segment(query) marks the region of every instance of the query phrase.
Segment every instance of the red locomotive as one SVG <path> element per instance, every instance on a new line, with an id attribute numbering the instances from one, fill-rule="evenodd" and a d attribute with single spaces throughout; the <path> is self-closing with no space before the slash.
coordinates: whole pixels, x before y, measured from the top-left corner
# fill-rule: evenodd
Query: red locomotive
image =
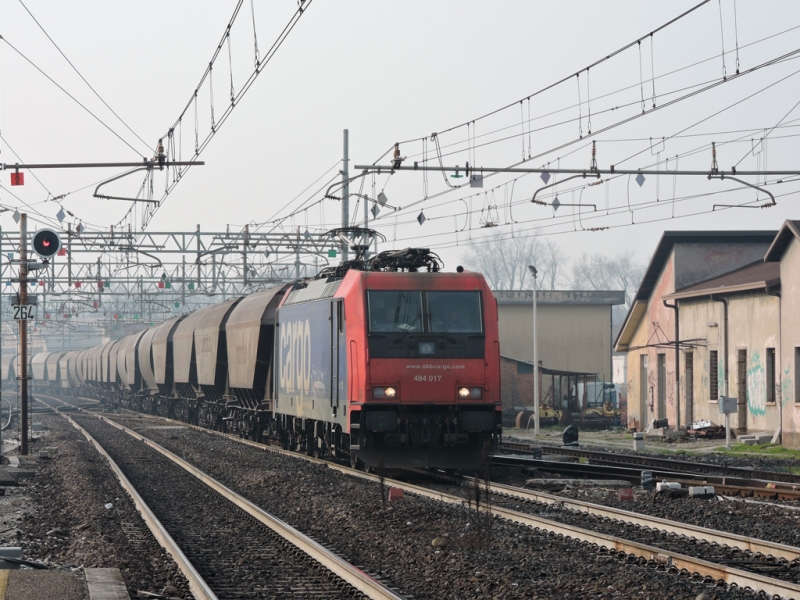
<path id="1" fill-rule="evenodd" d="M 359 259 L 322 272 L 317 277 L 210 306 L 98 348 L 64 354 L 67 363 L 58 376 L 61 387 L 80 387 L 82 392 L 129 407 L 248 436 L 255 440 L 276 439 L 285 447 L 321 456 L 331 454 L 365 466 L 464 468 L 477 467 L 501 439 L 499 352 L 496 301 L 481 274 L 466 272 L 442 273 L 436 256 L 423 248 L 384 252 L 366 261 Z"/>

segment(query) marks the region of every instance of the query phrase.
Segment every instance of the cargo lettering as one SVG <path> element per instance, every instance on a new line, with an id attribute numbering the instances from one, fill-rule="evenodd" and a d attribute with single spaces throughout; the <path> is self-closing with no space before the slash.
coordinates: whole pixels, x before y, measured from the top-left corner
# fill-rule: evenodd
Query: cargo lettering
<path id="1" fill-rule="evenodd" d="M 311 336 L 309 319 L 302 321 L 285 322 L 280 325 L 280 354 L 282 362 L 279 374 L 280 380 L 280 387 L 289 391 L 298 391 L 307 394 L 310 388 L 311 380 Z"/>

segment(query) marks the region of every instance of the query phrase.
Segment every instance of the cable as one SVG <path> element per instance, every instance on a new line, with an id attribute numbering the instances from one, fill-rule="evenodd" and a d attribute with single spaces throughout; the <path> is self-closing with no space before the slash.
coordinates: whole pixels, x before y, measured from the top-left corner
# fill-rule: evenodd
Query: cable
<path id="1" fill-rule="evenodd" d="M 788 75 L 774 82 L 739 100 L 679 131 L 679 134 L 684 132 L 704 122 L 709 120 L 730 109 L 770 89 L 776 85 L 800 73 L 800 70 L 796 70 Z M 643 150 L 617 162 L 617 164 L 622 164 L 644 152 Z M 731 81 L 740 76 L 737 74 L 728 79 L 722 81 Z M 671 139 L 672 135 L 664 139 Z M 795 54 L 800 51 L 795 51 L 791 54 Z M 741 75 L 747 73 L 745 70 Z"/>
<path id="2" fill-rule="evenodd" d="M 733 0 L 734 13 L 735 35 L 736 71 L 738 75 L 740 67 L 739 54 L 738 31 L 738 22 L 736 4 L 736 0 Z"/>
<path id="3" fill-rule="evenodd" d="M 142 156 L 137 150 L 89 109 L 85 106 L 48 75 L 12 44 L 4 36 L 0 35 L 0 40 L 4 41 L 7 45 L 52 83 L 102 125 L 110 132 L 139 156 Z"/>
<path id="4" fill-rule="evenodd" d="M 665 73 L 650 80 L 645 80 L 646 83 L 654 82 L 655 79 L 662 79 L 671 76 L 700 65 L 717 59 L 720 55 L 714 54 L 713 55 L 695 62 Z M 748 48 L 794 31 L 800 27 L 800 24 L 746 44 L 741 48 Z M 640 83 L 634 83 L 603 95 L 597 97 L 596 100 L 604 99 L 637 87 Z M 561 112 L 570 111 L 577 107 L 573 104 L 539 116 L 533 119 L 529 119 L 529 123 Z M 515 125 L 509 125 L 485 133 L 476 137 L 482 138 L 517 126 Z M 444 149 L 464 143 L 463 140 L 440 146 Z M 692 86 L 688 86 L 680 89 L 688 89 L 702 84 L 695 84 Z M 421 138 L 415 138 L 402 143 L 406 143 L 419 140 Z M 630 106 L 638 102 L 631 102 L 620 107 Z M 675 90 L 661 96 L 665 96 L 677 92 Z M 539 91 L 527 97 L 528 99 L 539 93 Z M 409 158 L 413 158 L 420 155 L 410 155 Z M 575 119 L 570 119 L 561 123 L 569 122 Z M 716 79 L 706 81 L 709 83 L 717 80 Z M 476 164 L 474 160 L 470 159 L 472 164 Z M 439 135 L 444 134 L 447 130 L 439 133 Z M 458 126 L 449 129 L 451 130 L 456 129 Z M 467 126 L 472 123 L 468 121 Z M 375 164 L 381 159 L 379 158 L 374 164 Z M 734 52 L 730 50 L 728 53 Z M 383 155 L 384 157 L 389 151 Z M 442 155 L 447 156 L 448 154 Z"/>
<path id="5" fill-rule="evenodd" d="M 220 117 L 214 121 L 213 126 L 210 131 L 202 141 L 196 140 L 195 152 L 188 162 L 194 162 L 213 138 L 267 65 L 272 59 L 296 26 L 303 14 L 307 11 L 313 0 L 305 0 L 298 3 L 298 7 L 264 56 L 257 64 L 236 95 L 234 100 L 228 105 Z M 190 98 L 178 117 L 162 139 L 171 137 L 193 105 L 196 111 L 197 95 L 206 78 L 210 78 L 212 68 L 239 13 L 243 0 L 239 0 L 236 6 L 223 35 L 214 52 L 212 58 Z M 166 187 L 164 192 L 156 203 L 142 207 L 141 228 L 138 233 L 144 232 L 154 216 L 186 173 L 190 170 L 191 165 L 176 169 L 176 179 Z M 123 227 L 126 222 L 131 225 L 131 221 L 139 207 L 134 203 L 122 218 L 114 225 Z"/>
<path id="6" fill-rule="evenodd" d="M 13 148 L 4 136 L 0 132 L 0 140 L 2 140 L 11 151 L 20 163 L 24 164 L 24 162 L 19 155 Z M 40 180 L 33 170 L 29 171 L 31 175 L 42 187 L 48 194 L 48 195 L 52 197 L 54 196 L 47 186 Z"/>
<path id="7" fill-rule="evenodd" d="M 0 189 L 3 190 L 23 204 L 26 207 L 34 214 L 46 220 L 42 221 L 31 217 L 32 220 L 50 226 L 54 226 L 61 229 L 61 226 L 56 219 L 44 215 L 35 209 L 9 189 L 0 183 Z M 0 205 L 0 206 L 9 210 L 13 209 L 17 211 L 19 207 L 11 206 L 4 206 Z"/>
<path id="8" fill-rule="evenodd" d="M 665 217 L 632 223 L 618 224 L 606 226 L 603 229 L 612 229 L 625 226 L 645 224 L 712 213 L 714 209 L 670 217 Z M 720 194 L 726 194 L 734 191 L 750 189 L 745 186 L 741 186 L 730 190 L 720 190 L 676 199 L 676 202 L 683 202 Z M 534 227 L 522 229 L 523 232 L 536 231 L 536 235 L 548 236 L 574 232 L 572 230 L 557 232 L 545 233 L 541 231 L 560 224 L 560 223 L 549 225 L 538 225 Z M 638 205 L 634 204 L 632 209 L 638 211 L 661 207 L 665 203 L 647 202 Z M 427 245 L 438 248 L 447 248 L 456 246 L 457 244 L 442 242 Z M 429 237 L 442 237 L 441 233 L 407 238 L 400 238 L 396 241 L 403 241 L 407 239 L 415 239 Z M 552 220 L 551 216 L 519 222 L 526 223 L 548 221 Z M 614 215 L 629 212 L 627 206 L 617 208 Z M 498 234 L 494 236 L 486 236 L 502 239 L 502 235 L 518 235 L 520 230 L 506 234 Z M 605 214 L 590 215 L 584 219 L 591 220 L 605 217 Z M 777 194 L 775 198 L 783 198 L 798 192 L 792 191 L 784 194 Z M 482 243 L 490 239 L 472 238 L 473 243 Z M 741 203 L 742 206 L 755 204 L 758 200 Z M 572 218 L 570 214 L 559 218 L 565 221 Z"/>
<path id="9" fill-rule="evenodd" d="M 332 170 L 339 164 L 340 160 L 338 160 L 315 180 L 280 209 L 274 213 L 265 221 L 254 225 L 261 226 L 271 222 L 281 211 L 287 208 L 305 194 L 309 189 L 315 185 Z"/>
<path id="10" fill-rule="evenodd" d="M 637 44 L 648 37 L 666 28 L 682 19 L 709 2 L 711 0 L 704 0 L 694 6 L 648 33 L 641 37 L 610 53 L 602 58 L 572 74 L 545 87 L 522 99 L 521 100 L 529 99 L 570 80 L 582 71 L 596 67 Z M 504 106 L 489 112 L 479 117 L 444 130 L 439 132 L 440 135 L 465 126 L 469 123 L 484 119 L 512 107 L 516 105 L 520 100 L 517 100 Z M 404 143 L 415 141 L 417 138 L 405 141 Z"/>
<path id="11" fill-rule="evenodd" d="M 140 141 L 149 149 L 149 146 L 136 132 L 132 130 L 130 126 L 113 110 L 87 80 L 83 76 L 55 42 L 23 2 L 22 0 L 19 0 L 19 2 L 48 39 L 77 74 L 110 112 Z"/>
<path id="12" fill-rule="evenodd" d="M 723 79 L 725 79 L 727 74 L 726 73 L 725 57 L 724 42 L 724 35 L 723 20 L 722 13 L 721 0 L 718 0 L 719 8 L 720 25 L 721 39 L 721 49 L 722 69 Z"/>
<path id="13" fill-rule="evenodd" d="M 771 88 L 781 82 L 799 73 L 800 69 L 780 79 L 744 98 L 739 100 L 683 129 L 677 133 L 682 133 L 749 99 Z M 699 90 L 668 102 L 648 111 L 647 114 L 675 103 L 683 98 L 690 97 L 703 90 Z M 574 139 L 573 141 L 559 146 L 549 151 L 538 154 L 533 158 L 538 158 L 552 152 L 570 145 L 578 141 Z M 606 131 L 618 125 L 640 117 L 642 115 L 635 115 L 625 120 L 614 125 L 608 126 L 600 131 Z M 617 162 L 621 164 L 646 151 L 645 149 Z M 705 87 L 704 90 L 710 89 L 720 84 L 720 79 L 715 82 Z M 723 81 L 732 81 L 736 78 L 753 70 L 749 70 Z M 417 201 L 403 207 L 403 210 L 410 209 L 421 201 Z M 428 199 L 434 198 L 439 195 L 445 194 L 452 190 L 445 190 L 439 194 L 429 197 Z M 774 59 L 763 64 L 773 63 Z M 800 51 L 800 50 L 789 53 L 794 54 Z M 589 146 L 587 142 L 583 147 Z M 760 68 L 760 66 L 753 68 L 755 69 Z M 670 139 L 671 137 L 665 139 Z"/>
<path id="14" fill-rule="evenodd" d="M 800 100 L 794 104 L 792 108 L 788 111 L 780 121 L 773 127 L 760 139 L 759 144 L 762 144 L 765 139 L 790 115 L 800 104 Z M 746 152 L 742 158 L 733 166 L 736 167 L 748 156 L 753 149 L 750 151 Z"/>

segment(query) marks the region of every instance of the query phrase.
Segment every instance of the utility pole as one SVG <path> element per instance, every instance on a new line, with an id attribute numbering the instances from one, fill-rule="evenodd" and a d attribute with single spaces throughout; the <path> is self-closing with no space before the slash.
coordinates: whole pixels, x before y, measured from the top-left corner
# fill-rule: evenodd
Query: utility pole
<path id="1" fill-rule="evenodd" d="M 28 363 L 27 359 L 28 349 L 28 320 L 19 320 L 19 333 L 20 355 L 19 361 L 20 393 L 21 433 L 21 455 L 28 455 L 29 451 L 28 436 Z M 23 213 L 20 216 L 20 237 L 19 250 L 20 254 L 19 283 L 19 305 L 28 305 L 28 295 L 27 280 L 28 272 L 27 249 L 27 214 Z"/>
<path id="2" fill-rule="evenodd" d="M 533 320 L 532 324 L 533 344 L 533 387 L 534 409 L 534 436 L 538 438 L 540 434 L 540 418 L 539 395 L 539 380 L 538 357 L 537 330 L 537 323 L 536 319 L 537 309 L 537 271 L 534 266 L 529 265 L 529 269 L 533 279 L 532 298 L 532 303 L 533 309 L 532 316 Z"/>
<path id="3" fill-rule="evenodd" d="M 369 228 L 369 202 L 367 196 L 364 196 L 362 199 L 364 203 L 363 213 L 364 217 L 364 224 L 363 226 L 365 230 Z M 363 237 L 363 242 L 367 249 L 364 253 L 364 258 L 368 258 L 369 254 L 369 249 L 371 242 L 370 237 L 365 233 Z M 373 198 L 375 197 L 373 190 Z"/>
<path id="4" fill-rule="evenodd" d="M 2 358 L 2 351 L 3 347 L 2 340 L 2 310 L 3 306 L 2 299 L 2 291 L 0 291 L 0 358 Z M 0 362 L 0 421 L 2 421 L 2 383 L 5 379 L 4 375 L 8 375 L 2 373 L 2 362 Z M 0 426 L 0 457 L 4 457 L 4 446 L 2 429 Z M 2 256 L 2 229 L 0 226 L 0 256 Z M 12 409 L 10 402 L 9 405 L 9 423 L 10 420 Z M 9 361 L 9 366 L 10 368 L 11 361 Z"/>
<path id="5" fill-rule="evenodd" d="M 343 155 L 342 182 L 342 227 L 349 227 L 349 134 L 349 129 L 343 129 Z M 348 246 L 347 242 L 343 242 L 342 249 L 342 262 L 348 261 Z"/>

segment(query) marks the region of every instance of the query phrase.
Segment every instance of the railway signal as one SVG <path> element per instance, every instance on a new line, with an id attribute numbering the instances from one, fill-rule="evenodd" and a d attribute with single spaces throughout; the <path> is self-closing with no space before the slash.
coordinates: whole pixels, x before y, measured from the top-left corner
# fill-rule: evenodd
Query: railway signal
<path id="1" fill-rule="evenodd" d="M 61 248 L 61 243 L 60 236 L 53 230 L 44 228 L 37 231 L 32 238 L 32 246 L 34 251 L 41 257 L 45 259 L 49 259 L 57 254 Z"/>

